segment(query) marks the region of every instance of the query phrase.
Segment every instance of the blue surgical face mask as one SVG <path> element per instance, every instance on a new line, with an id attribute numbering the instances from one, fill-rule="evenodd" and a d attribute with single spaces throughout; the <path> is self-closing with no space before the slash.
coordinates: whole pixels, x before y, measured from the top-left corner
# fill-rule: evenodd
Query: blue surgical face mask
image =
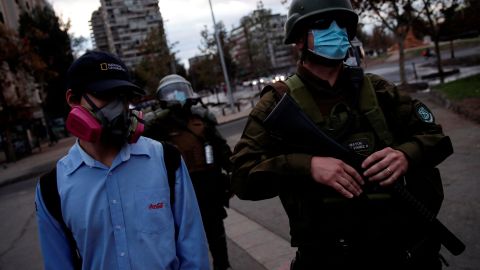
<path id="1" fill-rule="evenodd" d="M 186 103 L 186 100 L 187 98 L 185 93 L 181 91 L 175 91 L 174 95 L 174 99 L 178 101 L 179 101 L 182 106 Z"/>
<path id="2" fill-rule="evenodd" d="M 329 59 L 338 60 L 345 58 L 346 55 L 350 46 L 347 32 L 345 28 L 340 28 L 334 20 L 329 27 L 329 28 L 320 30 L 316 29 L 312 29 L 311 32 L 313 36 L 313 49 L 308 49 L 312 52 L 318 55 Z"/>

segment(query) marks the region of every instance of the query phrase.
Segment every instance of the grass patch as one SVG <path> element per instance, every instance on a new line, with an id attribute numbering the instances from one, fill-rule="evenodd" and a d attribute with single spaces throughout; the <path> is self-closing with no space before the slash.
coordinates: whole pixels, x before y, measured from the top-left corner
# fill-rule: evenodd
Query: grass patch
<path id="1" fill-rule="evenodd" d="M 456 100 L 456 101 L 468 98 L 480 98 L 480 75 L 476 75 L 464 78 L 441 85 L 435 86 L 434 89 L 443 93 L 447 96 L 447 98 L 452 100 Z"/>

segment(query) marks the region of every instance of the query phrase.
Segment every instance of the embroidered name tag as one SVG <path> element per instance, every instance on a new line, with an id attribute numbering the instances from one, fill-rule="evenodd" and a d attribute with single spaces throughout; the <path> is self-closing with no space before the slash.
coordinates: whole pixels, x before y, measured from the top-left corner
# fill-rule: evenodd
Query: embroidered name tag
<path id="1" fill-rule="evenodd" d="M 360 139 L 356 139 L 358 140 L 348 142 L 347 147 L 356 152 L 364 151 L 369 149 L 370 147 L 369 140 L 364 138 L 362 140 L 362 138 Z"/>
<path id="2" fill-rule="evenodd" d="M 162 202 L 158 202 L 160 203 L 151 203 L 148 208 L 149 209 L 151 210 L 160 209 L 164 207 L 164 203 Z"/>

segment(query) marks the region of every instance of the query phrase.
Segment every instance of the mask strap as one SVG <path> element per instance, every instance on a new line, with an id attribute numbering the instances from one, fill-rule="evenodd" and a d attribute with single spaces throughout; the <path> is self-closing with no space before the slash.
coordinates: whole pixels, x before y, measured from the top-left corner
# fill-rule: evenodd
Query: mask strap
<path id="1" fill-rule="evenodd" d="M 98 112 L 101 109 L 97 107 L 93 101 L 89 98 L 87 94 L 83 94 L 83 96 L 89 105 L 91 106 L 94 113 Z"/>
<path id="2" fill-rule="evenodd" d="M 304 43 L 300 57 L 300 62 L 301 60 L 302 64 L 305 62 L 307 54 L 309 49 L 308 48 L 308 38 L 309 32 L 311 30 L 306 31 Z"/>
<path id="3" fill-rule="evenodd" d="M 138 113 L 131 113 L 131 115 L 135 118 L 136 118 L 137 121 L 143 124 L 146 124 L 146 122 L 143 118 L 139 117 Z"/>

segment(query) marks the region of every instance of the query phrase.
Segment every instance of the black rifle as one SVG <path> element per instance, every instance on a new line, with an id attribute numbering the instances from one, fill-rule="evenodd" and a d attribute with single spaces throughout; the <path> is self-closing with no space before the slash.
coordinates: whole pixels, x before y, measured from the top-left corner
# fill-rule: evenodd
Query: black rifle
<path id="1" fill-rule="evenodd" d="M 323 156 L 330 156 L 341 160 L 348 164 L 360 172 L 362 171 L 361 165 L 364 159 L 364 157 L 352 151 L 340 144 L 322 131 L 300 108 L 297 104 L 288 94 L 284 94 L 276 106 L 264 121 L 265 126 L 270 130 L 286 140 L 297 141 L 301 138 L 303 147 L 312 150 L 317 153 L 321 152 Z M 465 244 L 459 239 L 437 219 L 435 214 L 411 194 L 399 180 L 393 186 L 392 190 L 398 197 L 412 208 L 423 220 L 429 224 L 433 230 L 434 235 L 439 239 L 442 245 L 454 255 L 460 255 L 465 249 Z"/>

